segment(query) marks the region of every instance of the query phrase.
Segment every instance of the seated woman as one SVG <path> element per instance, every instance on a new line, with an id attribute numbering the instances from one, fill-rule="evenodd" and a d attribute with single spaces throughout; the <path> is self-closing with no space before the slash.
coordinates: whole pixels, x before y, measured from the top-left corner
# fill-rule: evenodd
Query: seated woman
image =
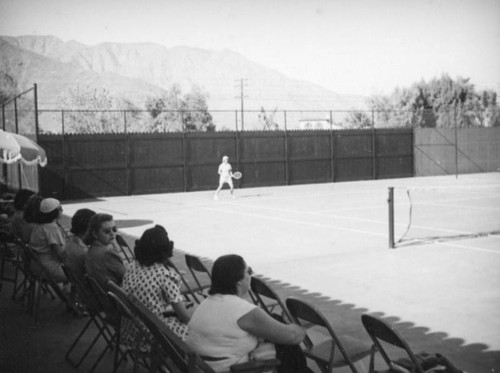
<path id="1" fill-rule="evenodd" d="M 16 194 L 13 205 L 14 209 L 14 213 L 11 217 L 11 224 L 12 234 L 16 237 L 21 237 L 21 231 L 22 227 L 25 223 L 24 215 L 24 211 L 29 200 L 36 192 L 26 189 L 20 189 Z"/>
<path id="2" fill-rule="evenodd" d="M 78 280 L 83 281 L 85 272 L 85 259 L 88 251 L 88 247 L 84 242 L 84 238 L 88 228 L 91 217 L 97 214 L 92 210 L 84 208 L 76 211 L 71 220 L 71 227 L 70 232 L 72 233 L 65 245 L 64 250 L 66 254 L 64 259 L 64 263 L 78 279 Z"/>
<path id="3" fill-rule="evenodd" d="M 302 327 L 293 324 L 289 325 L 277 321 L 260 308 L 244 299 L 247 295 L 250 288 L 251 270 L 246 264 L 242 257 L 237 255 L 226 255 L 218 258 L 214 263 L 212 270 L 212 284 L 209 292 L 210 296 L 204 300 L 195 311 L 188 325 L 190 329 L 186 342 L 217 372 L 224 372 L 229 371 L 231 365 L 249 361 L 249 356 L 258 346 L 262 340 L 282 345 L 298 345 L 305 337 L 305 331 Z M 300 347 L 296 346 L 297 350 L 300 356 Z M 292 370 L 279 370 L 281 371 L 292 372 Z"/>
<path id="4" fill-rule="evenodd" d="M 112 216 L 108 214 L 99 213 L 91 217 L 89 227 L 84 241 L 89 247 L 85 261 L 86 273 L 97 281 L 105 290 L 110 279 L 118 285 L 122 284 L 123 277 L 125 273 L 125 266 L 114 244 L 117 229 Z"/>
<path id="5" fill-rule="evenodd" d="M 38 218 L 35 220 L 38 225 L 33 228 L 29 244 L 37 254 L 41 264 L 49 275 L 57 282 L 67 283 L 68 281 L 63 271 L 61 266 L 64 256 L 64 247 L 65 241 L 63 233 L 58 223 L 58 219 L 62 217 L 62 208 L 59 201 L 53 198 L 46 198 L 41 201 L 40 205 Z"/>
<path id="6" fill-rule="evenodd" d="M 126 292 L 134 294 L 146 307 L 163 320 L 166 325 L 184 341 L 188 330 L 187 325 L 193 310 L 188 310 L 180 291 L 181 278 L 177 273 L 166 265 L 166 260 L 173 256 L 173 241 L 170 241 L 167 232 L 164 227 L 158 225 L 145 231 L 140 239 L 136 241 L 134 252 L 136 258 L 128 265 L 122 287 Z M 171 313 L 172 308 L 175 314 Z"/>
<path id="7" fill-rule="evenodd" d="M 33 230 L 37 225 L 38 217 L 40 213 L 40 204 L 43 199 L 40 195 L 36 194 L 29 198 L 24 209 L 23 216 L 23 222 L 19 228 L 19 237 L 24 243 L 28 244 L 31 238 L 31 234 Z"/>

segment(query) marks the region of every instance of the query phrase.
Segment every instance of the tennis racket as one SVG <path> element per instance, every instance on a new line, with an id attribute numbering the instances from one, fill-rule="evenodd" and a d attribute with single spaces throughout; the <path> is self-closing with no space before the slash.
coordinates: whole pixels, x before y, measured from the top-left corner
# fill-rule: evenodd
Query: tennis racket
<path id="1" fill-rule="evenodd" d="M 242 175 L 242 173 L 238 171 L 237 171 L 233 173 L 232 176 L 233 178 L 237 180 L 241 179 Z"/>

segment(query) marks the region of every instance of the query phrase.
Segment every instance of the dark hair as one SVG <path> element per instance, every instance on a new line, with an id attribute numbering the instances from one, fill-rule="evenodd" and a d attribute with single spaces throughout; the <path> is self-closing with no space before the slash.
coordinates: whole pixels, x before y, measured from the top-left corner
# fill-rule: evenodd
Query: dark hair
<path id="1" fill-rule="evenodd" d="M 91 217 L 89 222 L 88 229 L 84 238 L 84 243 L 88 245 L 89 245 L 95 241 L 94 233 L 97 233 L 104 223 L 113 220 L 113 216 L 109 214 L 102 213 L 98 213 Z"/>
<path id="2" fill-rule="evenodd" d="M 28 200 L 24 209 L 24 213 L 23 215 L 25 222 L 30 223 L 35 223 L 38 221 L 38 217 L 40 213 L 40 206 L 41 202 L 43 199 L 43 197 L 37 194 L 33 194 Z"/>
<path id="3" fill-rule="evenodd" d="M 212 268 L 212 282 L 209 294 L 230 294 L 237 295 L 237 282 L 244 278 L 244 272 L 247 265 L 244 260 L 240 255 L 230 254 L 217 258 Z"/>
<path id="4" fill-rule="evenodd" d="M 52 222 L 58 218 L 61 210 L 61 207 L 59 207 L 48 213 L 38 212 L 37 218 L 35 222 L 39 224 L 44 224 Z"/>
<path id="5" fill-rule="evenodd" d="M 160 225 L 155 225 L 155 227 L 149 229 L 144 232 L 140 239 L 135 242 L 134 254 L 137 261 L 144 266 L 150 266 L 156 263 L 164 263 L 166 259 L 171 257 L 173 253 L 173 241 L 169 240 L 168 234 L 164 227 Z"/>
<path id="6" fill-rule="evenodd" d="M 25 207 L 30 197 L 37 193 L 34 192 L 34 191 L 26 189 L 22 189 L 17 192 L 15 196 L 13 205 L 16 211 L 17 210 L 24 210 Z"/>
<path id="7" fill-rule="evenodd" d="M 86 233 L 88 228 L 91 217 L 97 214 L 92 210 L 85 208 L 76 211 L 71 220 L 71 227 L 70 232 L 75 235 L 80 236 Z"/>

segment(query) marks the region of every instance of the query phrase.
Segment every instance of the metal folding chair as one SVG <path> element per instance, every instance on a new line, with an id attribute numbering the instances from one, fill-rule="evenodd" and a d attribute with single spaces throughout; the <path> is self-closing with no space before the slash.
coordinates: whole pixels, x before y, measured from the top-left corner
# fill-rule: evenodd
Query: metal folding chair
<path id="1" fill-rule="evenodd" d="M 369 373 L 375 372 L 375 364 L 374 359 L 376 352 L 380 352 L 383 359 L 389 368 L 389 372 L 406 372 L 407 368 L 403 367 L 397 363 L 399 359 L 401 362 L 401 354 L 397 354 L 397 359 L 391 359 L 387 347 L 389 345 L 398 348 L 398 352 L 402 350 L 412 366 L 412 373 L 422 373 L 436 371 L 444 371 L 444 367 L 441 367 L 440 370 L 435 366 L 426 370 L 408 344 L 398 332 L 390 325 L 382 320 L 367 314 L 362 314 L 361 319 L 363 325 L 373 342 L 373 349 L 370 361 Z"/>
<path id="2" fill-rule="evenodd" d="M 140 363 L 148 370 L 150 366 L 150 339 L 144 327 L 138 318 L 131 310 L 128 304 L 126 293 L 114 283 L 110 281 L 108 284 L 108 292 L 107 294 L 110 300 L 116 307 L 121 316 L 120 321 L 120 331 L 124 327 L 125 323 L 130 323 L 129 327 L 135 328 L 136 332 L 133 344 L 134 345 L 128 346 L 124 344 L 125 352 L 119 357 L 119 348 L 115 349 L 115 354 L 113 372 L 116 372 L 122 363 L 129 357 L 131 357 L 133 361 L 133 373 L 137 372 Z M 143 349 L 143 345 L 148 345 L 147 350 Z"/>
<path id="3" fill-rule="evenodd" d="M 104 290 L 94 278 L 87 275 L 85 276 L 91 289 L 104 313 L 104 317 L 103 320 L 105 324 L 111 332 L 111 336 L 110 343 L 108 343 L 99 356 L 91 369 L 91 373 L 95 369 L 108 350 L 115 349 L 114 361 L 115 365 L 120 356 L 126 352 L 121 350 L 120 340 L 121 332 L 120 328 L 121 322 L 121 315 L 117 309 L 116 305 L 110 300 L 107 294 L 107 290 Z"/>
<path id="4" fill-rule="evenodd" d="M 59 285 L 46 270 L 43 266 L 34 250 L 28 245 L 20 241 L 19 240 L 19 245 L 23 253 L 25 259 L 28 264 L 28 267 L 26 272 L 28 277 L 28 309 L 33 315 L 35 322 L 37 322 L 39 317 L 39 313 L 40 297 L 42 292 L 46 293 L 53 299 L 58 299 L 62 301 L 69 310 L 74 310 L 74 304 L 67 294 L 63 292 Z"/>
<path id="5" fill-rule="evenodd" d="M 113 336 L 113 332 L 108 327 L 105 321 L 105 315 L 101 305 L 100 304 L 86 281 L 83 281 L 76 277 L 69 267 L 63 265 L 62 267 L 71 284 L 75 287 L 76 292 L 83 303 L 88 314 L 89 319 L 72 343 L 65 354 L 65 357 L 76 369 L 81 365 L 100 338 L 104 339 L 107 345 L 111 344 L 111 340 Z M 71 355 L 73 354 L 76 347 L 86 333 L 93 330 L 89 329 L 92 324 L 97 328 L 97 332 L 89 345 L 80 356 L 77 362 L 73 360 Z"/>
<path id="6" fill-rule="evenodd" d="M 182 284 L 181 289 L 181 293 L 184 297 L 186 301 L 191 302 L 193 301 L 199 303 L 197 298 L 194 292 L 189 284 L 185 278 L 185 273 L 182 271 L 178 269 L 178 268 L 170 258 L 168 259 L 167 260 L 166 265 L 172 269 L 180 276 Z"/>
<path id="7" fill-rule="evenodd" d="M 209 270 L 201 260 L 199 257 L 189 254 L 185 254 L 185 259 L 186 265 L 190 272 L 196 284 L 196 288 L 192 291 L 203 299 L 207 297 L 206 291 L 210 288 L 211 284 L 211 274 Z M 200 304 L 201 300 L 195 295 L 195 301 Z M 203 282 L 202 277 L 205 277 Z"/>
<path id="8" fill-rule="evenodd" d="M 0 232 L 0 291 L 2 290 L 4 281 L 9 282 L 13 284 L 12 295 L 12 299 L 15 299 L 18 292 L 24 287 L 25 283 L 24 281 L 26 276 L 22 277 L 21 275 L 25 275 L 21 254 L 21 249 L 15 237 L 14 239 L 7 235 L 7 232 Z M 6 273 L 6 266 L 10 266 L 13 273 Z"/>
<path id="9" fill-rule="evenodd" d="M 134 258 L 135 256 L 132 250 L 126 241 L 120 234 L 116 234 L 115 240 L 118 245 L 119 248 L 123 257 L 127 262 L 131 262 Z"/>
<path id="10" fill-rule="evenodd" d="M 251 292 L 250 294 L 255 304 L 259 305 L 263 309 L 270 315 L 277 311 L 279 307 L 281 315 L 285 321 L 290 323 L 294 321 L 288 310 L 285 304 L 278 294 L 262 279 L 256 276 L 252 276 L 251 281 Z"/>
<path id="11" fill-rule="evenodd" d="M 330 373 L 335 368 L 348 366 L 353 373 L 358 373 L 354 363 L 371 354 L 371 349 L 370 344 L 347 335 L 337 336 L 331 324 L 326 318 L 315 306 L 297 298 L 291 297 L 286 299 L 286 305 L 295 323 L 308 329 L 308 336 L 310 328 L 320 328 L 325 330 L 328 338 L 315 344 L 311 337 L 306 341 L 304 351 L 305 356 L 314 361 L 324 373 Z"/>

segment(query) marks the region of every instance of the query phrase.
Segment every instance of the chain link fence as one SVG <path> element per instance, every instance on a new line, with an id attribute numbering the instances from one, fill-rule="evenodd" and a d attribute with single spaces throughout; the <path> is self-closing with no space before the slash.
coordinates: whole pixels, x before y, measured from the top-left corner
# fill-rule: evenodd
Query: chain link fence
<path id="1" fill-rule="evenodd" d="M 154 117 L 149 111 L 113 110 L 102 111 L 96 110 L 38 110 L 40 133 L 48 134 L 139 133 L 239 131 L 283 130 L 329 130 L 383 128 L 446 128 L 495 127 L 500 126 L 500 109 L 494 108 L 483 110 L 466 110 L 459 108 L 450 108 L 437 111 L 430 109 L 421 109 L 409 111 L 342 110 L 279 110 L 270 112 L 247 110 L 242 112 L 238 110 L 208 111 L 210 122 L 196 122 L 193 118 L 200 118 L 202 112 L 190 111 L 164 111 Z M 14 121 L 9 118 L 9 123 Z M 207 112 L 203 112 L 205 118 Z"/>

